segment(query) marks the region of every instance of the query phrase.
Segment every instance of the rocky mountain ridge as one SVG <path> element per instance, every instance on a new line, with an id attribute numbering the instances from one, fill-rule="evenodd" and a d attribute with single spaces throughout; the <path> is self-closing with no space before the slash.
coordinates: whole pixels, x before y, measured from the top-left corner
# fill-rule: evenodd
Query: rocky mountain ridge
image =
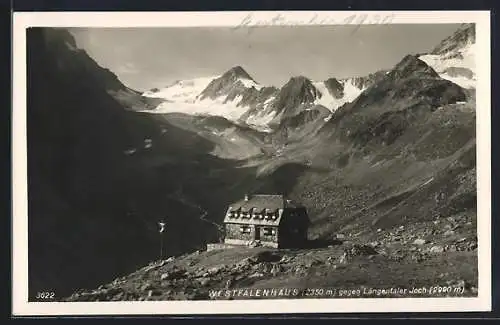
<path id="1" fill-rule="evenodd" d="M 162 98 L 169 103 L 158 106 L 157 112 L 162 113 L 176 112 L 181 113 L 221 116 L 240 124 L 247 125 L 262 131 L 269 131 L 279 125 L 282 117 L 289 117 L 315 105 L 321 105 L 333 111 L 343 104 L 356 98 L 364 89 L 378 80 L 387 71 L 380 71 L 364 77 L 347 78 L 338 80 L 333 77 L 321 82 L 315 82 L 304 76 L 291 77 L 289 81 L 280 88 L 260 85 L 240 66 L 236 66 L 217 77 L 198 78 L 193 80 L 179 81 L 163 89 L 156 89 L 144 93 L 144 96 L 150 96 L 154 98 Z M 196 106 L 184 107 L 185 103 L 196 104 Z"/>
<path id="2" fill-rule="evenodd" d="M 253 127 L 259 130 L 271 131 L 281 124 L 281 119 L 289 117 L 315 105 L 321 105 L 334 112 L 339 108 L 354 101 L 368 88 L 383 79 L 391 70 L 381 70 L 363 77 L 358 77 L 339 79 L 332 77 L 324 81 L 313 81 L 303 76 L 291 77 L 289 81 L 279 88 L 261 85 L 252 78 L 240 65 L 230 69 L 221 76 L 211 78 L 192 102 L 200 101 L 211 108 L 203 109 L 196 108 L 185 110 L 180 106 L 172 108 L 176 112 L 191 114 L 204 114 L 222 116 L 235 122 Z M 441 77 L 467 89 L 473 89 L 475 85 L 475 69 L 473 47 L 475 43 L 475 28 L 473 24 L 465 24 L 454 33 L 439 44 L 429 53 L 417 55 L 418 59 L 427 65 L 427 75 L 431 74 L 430 68 Z"/>

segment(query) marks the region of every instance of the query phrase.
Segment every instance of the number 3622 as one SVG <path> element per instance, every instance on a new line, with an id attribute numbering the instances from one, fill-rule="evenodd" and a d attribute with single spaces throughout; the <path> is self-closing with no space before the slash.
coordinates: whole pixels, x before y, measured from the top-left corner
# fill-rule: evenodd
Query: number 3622
<path id="1" fill-rule="evenodd" d="M 38 292 L 36 296 L 37 299 L 54 299 L 55 297 L 55 293 L 53 292 Z"/>

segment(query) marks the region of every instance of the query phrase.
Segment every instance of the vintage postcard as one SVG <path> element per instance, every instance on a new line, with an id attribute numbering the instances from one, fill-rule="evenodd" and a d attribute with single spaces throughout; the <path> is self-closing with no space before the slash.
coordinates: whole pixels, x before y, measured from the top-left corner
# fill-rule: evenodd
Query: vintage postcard
<path id="1" fill-rule="evenodd" d="M 14 14 L 13 201 L 13 315 L 241 314 L 484 311 L 491 310 L 490 211 L 490 17 L 488 11 L 284 12 L 22 12 Z"/>

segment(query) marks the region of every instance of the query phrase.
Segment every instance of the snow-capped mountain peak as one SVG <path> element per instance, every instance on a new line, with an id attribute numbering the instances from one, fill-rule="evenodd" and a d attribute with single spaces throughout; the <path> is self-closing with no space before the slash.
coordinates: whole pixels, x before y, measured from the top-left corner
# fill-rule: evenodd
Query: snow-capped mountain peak
<path id="1" fill-rule="evenodd" d="M 236 92 L 241 93 L 250 88 L 254 88 L 257 90 L 262 88 L 241 66 L 237 66 L 230 69 L 218 78 L 212 80 L 200 94 L 199 99 L 208 99 L 215 100 L 225 96 L 234 98 Z"/>
<path id="2" fill-rule="evenodd" d="M 419 58 L 434 69 L 442 78 L 453 82 L 464 88 L 474 89 L 476 83 L 475 42 L 475 28 L 474 24 L 465 24 L 452 35 L 438 44 L 431 53 L 422 55 Z"/>
<path id="3" fill-rule="evenodd" d="M 227 79 L 232 79 L 234 80 L 241 79 L 253 81 L 255 82 L 255 80 L 249 75 L 245 69 L 240 66 L 235 66 L 222 75 L 222 78 Z"/>
<path id="4" fill-rule="evenodd" d="M 237 66 L 232 68 L 222 75 L 220 78 L 226 80 L 231 81 L 235 83 L 241 82 L 245 88 L 251 88 L 253 87 L 257 89 L 259 89 L 263 87 L 258 83 L 250 76 L 246 70 L 244 70 L 241 66 Z"/>
<path id="5" fill-rule="evenodd" d="M 260 85 L 239 65 L 228 70 L 222 75 L 177 81 L 167 87 L 159 89 L 154 89 L 144 93 L 144 96 L 162 98 L 167 100 L 150 113 L 170 113 L 177 112 L 194 115 L 202 115 L 221 116 L 233 121 L 237 121 L 242 114 L 249 109 L 249 105 L 243 105 L 240 103 L 244 100 L 250 103 L 249 98 L 256 97 L 264 87 Z"/>

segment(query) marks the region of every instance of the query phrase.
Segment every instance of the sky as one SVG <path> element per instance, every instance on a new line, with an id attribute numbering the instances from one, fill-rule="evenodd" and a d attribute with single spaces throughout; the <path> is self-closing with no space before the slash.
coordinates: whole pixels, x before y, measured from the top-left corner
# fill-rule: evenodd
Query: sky
<path id="1" fill-rule="evenodd" d="M 143 91 L 156 87 L 160 88 L 178 80 L 221 75 L 232 67 L 240 65 L 258 82 L 264 85 L 273 85 L 279 87 L 286 83 L 291 77 L 301 75 L 316 81 L 325 80 L 331 77 L 342 78 L 366 75 L 379 70 L 391 68 L 407 54 L 425 53 L 431 50 L 443 39 L 452 34 L 460 26 L 457 24 L 388 24 L 384 25 L 362 25 L 268 26 L 234 29 L 226 27 L 138 28 L 71 28 L 70 32 L 75 36 L 78 46 L 84 49 L 100 65 L 113 71 L 126 86 Z"/>

